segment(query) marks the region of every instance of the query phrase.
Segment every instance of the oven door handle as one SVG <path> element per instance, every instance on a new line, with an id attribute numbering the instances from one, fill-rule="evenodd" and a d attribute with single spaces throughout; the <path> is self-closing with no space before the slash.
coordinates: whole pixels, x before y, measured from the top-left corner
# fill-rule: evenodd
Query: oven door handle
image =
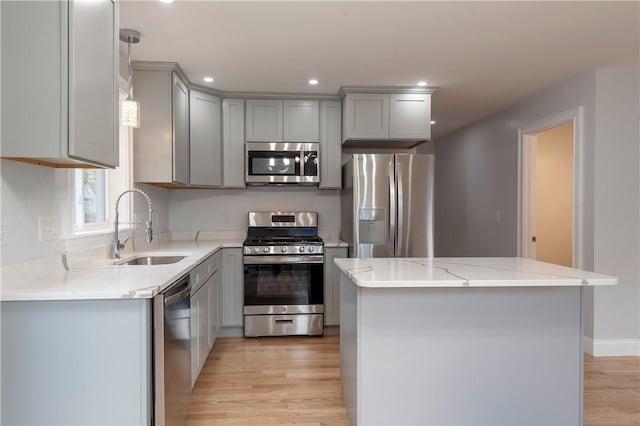
<path id="1" fill-rule="evenodd" d="M 324 263 L 324 256 L 319 255 L 313 256 L 294 256 L 289 255 L 289 256 L 243 256 L 243 262 L 245 265 L 252 264 L 301 264 L 320 263 Z"/>

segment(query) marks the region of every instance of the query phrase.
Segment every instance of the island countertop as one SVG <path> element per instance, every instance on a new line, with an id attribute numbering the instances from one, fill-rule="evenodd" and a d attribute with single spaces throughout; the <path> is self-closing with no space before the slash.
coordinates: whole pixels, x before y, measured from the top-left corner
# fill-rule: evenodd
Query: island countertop
<path id="1" fill-rule="evenodd" d="M 557 265 L 519 257 L 485 257 L 481 258 L 363 258 L 335 259 L 335 265 L 359 287 L 376 288 L 479 287 L 528 287 L 551 286 L 591 286 L 614 285 L 618 282 L 616 277 Z"/>

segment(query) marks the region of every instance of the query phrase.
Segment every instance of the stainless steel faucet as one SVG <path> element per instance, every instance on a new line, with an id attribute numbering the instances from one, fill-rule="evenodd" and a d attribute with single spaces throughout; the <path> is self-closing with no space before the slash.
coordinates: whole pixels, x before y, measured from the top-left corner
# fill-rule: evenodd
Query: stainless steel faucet
<path id="1" fill-rule="evenodd" d="M 153 238 L 152 223 L 152 203 L 150 197 L 143 191 L 137 188 L 133 188 L 124 191 L 117 197 L 115 209 L 114 232 L 113 247 L 113 255 L 115 259 L 120 259 L 120 250 L 124 248 L 124 243 L 120 243 L 118 235 L 119 217 L 119 203 L 121 198 L 127 193 L 132 192 L 141 194 L 146 198 L 148 205 L 148 220 L 146 223 L 146 242 L 150 244 Z"/>

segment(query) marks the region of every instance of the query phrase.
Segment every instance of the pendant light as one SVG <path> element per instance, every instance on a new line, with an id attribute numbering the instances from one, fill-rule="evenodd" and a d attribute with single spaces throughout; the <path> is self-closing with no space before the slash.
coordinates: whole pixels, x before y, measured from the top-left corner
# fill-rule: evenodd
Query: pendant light
<path id="1" fill-rule="evenodd" d="M 130 53 L 132 44 L 138 43 L 140 40 L 140 32 L 130 29 L 120 29 L 119 36 L 120 40 L 128 44 L 127 56 L 128 66 L 128 91 L 127 98 L 120 103 L 120 124 L 127 127 L 140 128 L 140 102 L 133 99 L 132 92 L 132 76 L 131 57 Z"/>

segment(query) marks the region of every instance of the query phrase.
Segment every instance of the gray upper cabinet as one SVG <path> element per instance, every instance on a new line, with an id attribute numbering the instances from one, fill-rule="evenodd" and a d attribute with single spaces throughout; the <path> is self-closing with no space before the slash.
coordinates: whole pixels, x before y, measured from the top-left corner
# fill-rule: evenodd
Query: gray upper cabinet
<path id="1" fill-rule="evenodd" d="M 134 130 L 134 178 L 136 182 L 171 185 L 185 185 L 189 183 L 189 90 L 182 77 L 177 64 L 133 62 L 133 77 L 134 97 L 141 102 L 141 127 Z"/>
<path id="2" fill-rule="evenodd" d="M 321 101 L 321 127 L 320 150 L 320 180 L 319 187 L 323 189 L 341 189 L 341 103 L 338 101 Z"/>
<path id="3" fill-rule="evenodd" d="M 389 139 L 406 139 L 429 140 L 431 135 L 431 127 L 430 123 L 431 117 L 430 94 L 391 94 L 390 101 Z"/>
<path id="4" fill-rule="evenodd" d="M 100 0 L 91 2 L 67 1 L 22 1 L 0 2 L 2 53 L 1 73 L 2 77 L 1 96 L 2 107 L 1 156 L 50 166 L 81 167 L 88 165 L 115 167 L 118 163 L 118 5 L 110 0 Z"/>
<path id="5" fill-rule="evenodd" d="M 172 76 L 173 80 L 172 86 L 173 98 L 173 175 L 175 183 L 188 184 L 189 182 L 189 109 L 189 90 L 185 82 L 174 72 Z"/>
<path id="6" fill-rule="evenodd" d="M 244 134 L 245 128 L 245 101 L 242 99 L 230 99 L 222 100 L 222 131 L 223 157 L 224 161 L 222 165 L 223 175 L 223 187 L 241 188 L 245 187 L 245 174 L 244 170 L 245 164 L 245 138 Z"/>
<path id="7" fill-rule="evenodd" d="M 349 93 L 344 96 L 343 115 L 343 140 L 352 139 L 372 140 L 389 138 L 389 94 L 377 94 Z"/>
<path id="8" fill-rule="evenodd" d="M 368 89 L 375 92 L 376 88 L 345 88 L 343 102 L 343 126 L 342 141 L 349 146 L 361 146 L 405 148 L 412 147 L 431 138 L 431 95 L 436 89 L 428 88 L 418 90 L 414 88 L 404 88 L 405 93 L 362 93 Z"/>
<path id="9" fill-rule="evenodd" d="M 271 100 L 265 99 L 251 100 L 246 100 L 246 141 L 251 142 L 283 142 L 283 100 Z"/>
<path id="10" fill-rule="evenodd" d="M 320 125 L 319 121 L 320 117 L 320 105 L 319 101 L 303 100 L 284 100 L 284 123 L 283 142 L 319 142 L 320 138 Z"/>
<path id="11" fill-rule="evenodd" d="M 222 186 L 222 165 L 221 104 L 220 98 L 192 89 L 189 94 L 190 105 L 189 110 L 189 133 L 190 165 L 189 169 L 190 177 L 189 181 L 190 185 L 213 186 Z"/>

